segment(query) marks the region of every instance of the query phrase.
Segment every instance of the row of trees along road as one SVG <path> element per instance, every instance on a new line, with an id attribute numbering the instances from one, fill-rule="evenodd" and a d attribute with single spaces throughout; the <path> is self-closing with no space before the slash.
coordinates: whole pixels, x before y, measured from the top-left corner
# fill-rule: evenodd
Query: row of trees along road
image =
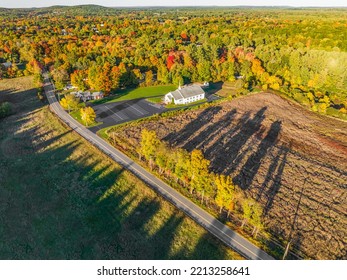
<path id="1" fill-rule="evenodd" d="M 262 227 L 262 209 L 258 203 L 253 199 L 245 196 L 241 189 L 232 182 L 231 177 L 219 174 L 215 174 L 209 171 L 209 160 L 205 159 L 201 151 L 196 149 L 190 153 L 180 148 L 171 148 L 157 137 L 155 131 L 143 129 L 141 133 L 141 141 L 137 152 L 140 159 L 144 158 L 148 164 L 151 170 L 157 169 L 159 173 L 168 179 L 176 181 L 189 190 L 190 194 L 195 195 L 201 199 L 201 203 L 208 201 L 213 203 L 218 206 L 221 213 L 224 208 L 228 214 L 232 213 L 242 216 L 241 228 L 247 223 L 253 226 L 253 233 L 256 238 L 258 232 Z"/>

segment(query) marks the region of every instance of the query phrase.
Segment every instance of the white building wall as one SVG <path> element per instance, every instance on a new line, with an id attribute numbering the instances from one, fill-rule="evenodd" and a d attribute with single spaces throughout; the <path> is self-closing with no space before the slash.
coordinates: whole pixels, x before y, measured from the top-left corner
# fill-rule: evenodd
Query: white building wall
<path id="1" fill-rule="evenodd" d="M 174 99 L 174 104 L 187 104 L 201 100 L 205 98 L 205 94 L 201 94 L 187 98 L 183 98 L 179 99 L 178 100 Z M 164 98 L 165 103 L 170 104 L 173 98 L 173 96 L 170 91 L 170 93 L 166 94 Z"/>

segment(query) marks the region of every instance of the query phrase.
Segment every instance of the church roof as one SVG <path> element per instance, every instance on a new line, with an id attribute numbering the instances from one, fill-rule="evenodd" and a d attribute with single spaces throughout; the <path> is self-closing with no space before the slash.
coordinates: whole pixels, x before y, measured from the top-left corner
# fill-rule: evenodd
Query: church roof
<path id="1" fill-rule="evenodd" d="M 175 100 L 179 100 L 185 98 L 187 98 L 199 95 L 205 93 L 203 89 L 198 85 L 190 85 L 192 86 L 187 86 L 176 90 L 171 92 L 171 93 Z"/>

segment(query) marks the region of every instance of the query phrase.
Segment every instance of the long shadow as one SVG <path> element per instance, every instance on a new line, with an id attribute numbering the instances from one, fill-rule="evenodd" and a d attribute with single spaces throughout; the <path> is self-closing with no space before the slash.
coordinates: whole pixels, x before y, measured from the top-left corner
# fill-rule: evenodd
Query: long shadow
<path id="1" fill-rule="evenodd" d="M 218 243 L 220 243 L 220 241 L 208 234 L 206 234 L 201 237 L 200 238 L 195 248 L 194 252 L 190 254 L 189 258 L 197 260 L 203 259 L 204 260 L 222 259 L 226 259 L 227 257 L 226 247 L 218 246 Z M 206 246 L 206 243 L 212 244 L 210 246 Z M 209 252 L 214 251 L 213 255 Z"/>
<path id="2" fill-rule="evenodd" d="M 265 216 L 271 209 L 273 204 L 274 199 L 276 196 L 282 184 L 282 178 L 285 166 L 286 166 L 287 160 L 287 156 L 289 152 L 288 148 L 283 147 L 280 152 L 279 155 L 281 158 L 279 162 L 277 162 L 277 169 L 276 173 L 275 170 L 270 174 L 268 174 L 266 178 L 267 179 L 269 175 L 269 178 L 273 177 L 271 184 L 266 192 L 266 193 L 267 200 L 264 208 L 264 212 Z M 269 172 L 271 172 L 273 167 L 269 167 Z M 266 186 L 267 182 L 264 182 L 263 185 Z M 274 161 L 275 165 L 276 161 Z M 272 175 L 275 174 L 274 176 Z"/>
<path id="3" fill-rule="evenodd" d="M 193 138 L 188 142 L 187 141 L 183 147 L 183 148 L 189 151 L 191 151 L 196 148 L 200 149 L 204 149 L 206 144 L 207 145 L 227 127 L 228 127 L 234 118 L 236 114 L 236 109 L 234 109 L 229 112 L 222 117 L 219 121 L 210 125 L 209 125 L 196 136 Z"/>
<path id="4" fill-rule="evenodd" d="M 211 84 L 209 88 L 206 90 L 208 94 L 210 94 L 211 95 L 216 93 L 222 89 L 224 82 L 218 82 Z"/>
<path id="5" fill-rule="evenodd" d="M 162 140 L 167 141 L 174 146 L 178 146 L 186 142 L 191 136 L 192 135 L 201 128 L 201 127 L 210 122 L 214 115 L 218 113 L 222 108 L 223 107 L 218 106 L 214 107 L 211 107 L 207 108 L 200 113 L 194 120 L 189 123 L 183 128 L 179 131 L 170 133 Z"/>
<path id="6" fill-rule="evenodd" d="M 249 156 L 245 164 L 241 169 L 239 174 L 232 180 L 243 189 L 247 189 L 251 184 L 261 165 L 261 161 L 267 154 L 270 148 L 276 144 L 279 134 L 281 130 L 281 121 L 275 121 L 271 126 L 267 134 L 263 140 L 262 140 L 257 149 L 253 154 Z"/>
<path id="7" fill-rule="evenodd" d="M 212 168 L 215 172 L 229 174 L 233 171 L 242 160 L 245 154 L 240 151 L 245 145 L 250 138 L 255 135 L 260 133 L 262 121 L 264 120 L 267 107 L 263 107 L 251 118 L 249 112 L 245 113 L 240 119 L 236 125 L 236 126 L 231 129 L 217 142 L 212 145 L 206 150 L 206 154 L 211 161 Z M 226 152 L 228 156 L 226 159 Z"/>
<path id="8" fill-rule="evenodd" d="M 265 179 L 264 181 L 259 188 L 259 191 L 258 191 L 256 200 L 258 201 L 262 199 L 264 192 L 265 194 L 267 190 L 268 192 L 268 186 L 271 181 L 273 181 L 273 179 L 272 177 L 279 165 L 282 157 L 284 153 L 286 148 L 283 146 L 279 148 L 278 151 L 272 160 L 267 171 L 267 174 L 265 175 Z"/>
<path id="9" fill-rule="evenodd" d="M 180 228 L 184 217 L 182 213 L 177 211 L 167 214 L 162 201 L 154 196 L 144 196 L 138 186 L 139 182 L 104 158 L 96 159 L 93 151 L 82 146 L 83 142 L 68 135 L 69 131 L 58 130 L 42 132 L 46 126 L 35 123 L 33 128 L 14 131 L 17 138 L 27 140 L 14 142 L 6 156 L 0 149 L 0 239 L 0 259 L 151 259 L 192 258 L 191 249 L 176 245 L 176 233 Z M 23 127 L 34 124 L 29 120 L 16 114 L 12 118 L 1 124 L 0 145 L 13 127 L 20 120 Z M 204 247 L 219 250 L 218 243 L 214 248 L 207 239 L 206 243 L 201 243 L 196 250 L 202 250 L 201 258 L 207 258 L 210 252 Z M 41 106 L 40 101 L 35 100 L 34 108 Z M 29 106 L 25 111 L 31 113 Z M 175 253 L 171 252 L 175 244 Z"/>
<path id="10" fill-rule="evenodd" d="M 11 89 L 5 90 L 0 91 L 0 102 L 8 102 L 13 105 L 13 115 L 17 112 L 25 113 L 29 111 L 33 111 L 43 106 L 44 105 L 42 102 L 38 102 L 38 99 L 36 94 L 37 90 L 34 88 L 19 92 L 15 89 Z"/>
<path id="11" fill-rule="evenodd" d="M 158 259 L 156 260 L 165 259 L 171 259 L 172 257 L 170 253 L 172 247 L 177 233 L 176 234 L 176 229 L 180 227 L 183 221 L 184 217 L 184 215 L 172 215 L 150 239 L 151 241 L 155 243 L 158 249 L 154 252 L 153 259 Z"/>

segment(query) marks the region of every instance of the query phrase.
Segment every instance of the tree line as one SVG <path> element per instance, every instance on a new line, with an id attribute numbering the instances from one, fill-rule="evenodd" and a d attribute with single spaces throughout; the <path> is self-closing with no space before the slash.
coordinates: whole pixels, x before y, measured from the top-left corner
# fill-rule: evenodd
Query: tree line
<path id="1" fill-rule="evenodd" d="M 163 176 L 170 181 L 174 181 L 188 190 L 190 194 L 195 195 L 204 203 L 208 201 L 218 206 L 220 214 L 224 208 L 227 212 L 227 217 L 231 213 L 236 213 L 242 216 L 241 228 L 247 223 L 253 227 L 253 233 L 256 238 L 258 232 L 262 227 L 262 208 L 259 203 L 250 197 L 246 197 L 240 188 L 232 182 L 232 177 L 214 173 L 209 171 L 210 161 L 204 158 L 202 151 L 196 149 L 189 153 L 185 149 L 169 147 L 166 142 L 160 140 L 154 131 L 143 129 L 141 133 L 141 140 L 137 152 L 140 159 L 144 159 L 152 171 L 157 170 L 161 176 Z"/>

